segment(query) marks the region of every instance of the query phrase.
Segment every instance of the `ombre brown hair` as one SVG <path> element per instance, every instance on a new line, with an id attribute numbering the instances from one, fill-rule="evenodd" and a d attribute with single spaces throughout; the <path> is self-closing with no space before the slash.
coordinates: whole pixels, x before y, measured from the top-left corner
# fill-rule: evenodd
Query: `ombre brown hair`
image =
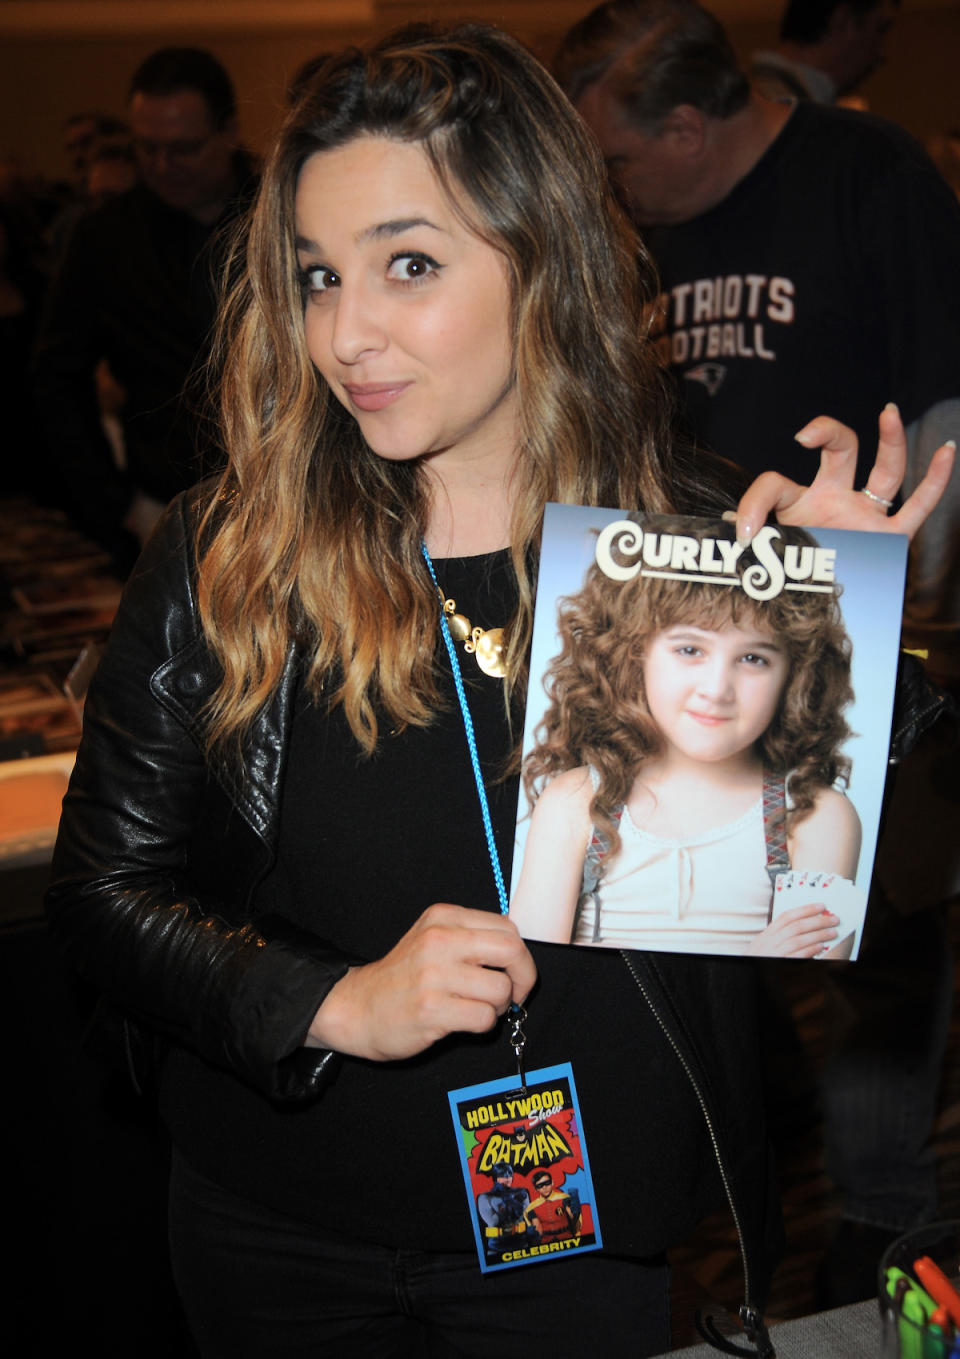
<path id="1" fill-rule="evenodd" d="M 850 675 L 852 650 L 835 591 L 819 593 L 785 589 L 771 600 L 755 602 L 740 587 L 637 574 L 627 581 L 612 580 L 594 563 L 582 590 L 558 602 L 558 628 L 562 648 L 547 668 L 544 681 L 550 703 L 536 733 L 537 743 L 523 762 L 523 776 L 528 795 L 533 801 L 548 780 L 567 769 L 589 766 L 598 774 L 598 787 L 590 806 L 593 822 L 607 837 L 612 855 L 621 844 L 613 813 L 623 805 L 643 764 L 662 751 L 662 734 L 645 707 L 642 676 L 645 650 L 655 636 L 678 622 L 713 631 L 731 624 L 772 633 L 787 652 L 788 674 L 777 712 L 755 747 L 764 769 L 789 779 L 790 804 L 788 827 L 812 812 L 818 791 L 848 779 L 850 762 L 840 749 L 851 733 L 842 713 L 853 697 Z M 646 531 L 734 541 L 735 527 L 722 519 L 691 528 L 689 519 L 631 515 Z M 781 558 L 786 545 L 815 546 L 817 542 L 806 530 L 781 526 L 773 548 Z M 756 564 L 748 548 L 737 561 L 737 576 Z"/>
<path id="2" fill-rule="evenodd" d="M 421 26 L 400 31 L 365 52 L 350 48 L 323 64 L 288 115 L 265 166 L 261 187 L 234 262 L 235 281 L 223 308 L 219 343 L 221 431 L 228 461 L 200 528 L 198 599 L 204 632 L 224 671 L 208 713 L 209 744 L 218 748 L 237 741 L 273 692 L 294 642 L 307 655 L 309 690 L 343 707 L 361 747 L 372 752 L 384 715 L 393 727 L 427 723 L 437 700 L 434 667 L 439 605 L 419 551 L 429 504 L 419 465 L 378 458 L 311 364 L 306 348 L 293 214 L 299 172 L 309 157 L 368 134 L 419 144 L 463 220 L 506 259 L 511 288 L 513 341 L 521 426 L 510 537 L 520 603 L 509 628 L 507 694 L 522 695 L 542 513 L 547 500 L 668 510 L 674 505 L 669 403 L 661 375 L 643 338 L 642 307 L 653 290 L 638 240 L 608 193 L 603 163 L 590 136 L 544 68 L 517 41 L 485 25 L 439 30 Z"/>

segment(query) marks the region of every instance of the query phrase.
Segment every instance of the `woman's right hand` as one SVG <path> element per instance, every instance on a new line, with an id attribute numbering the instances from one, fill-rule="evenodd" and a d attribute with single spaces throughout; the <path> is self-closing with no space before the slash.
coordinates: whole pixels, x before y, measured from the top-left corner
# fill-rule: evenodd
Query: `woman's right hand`
<path id="1" fill-rule="evenodd" d="M 439 902 L 429 907 L 387 955 L 372 963 L 352 968 L 331 990 L 313 1018 L 305 1044 L 374 1060 L 394 1060 L 412 1057 L 453 1032 L 481 1033 L 490 1030 L 511 1003 L 523 1004 L 537 977 L 533 959 L 513 923 L 506 916 Z"/>
<path id="2" fill-rule="evenodd" d="M 892 505 L 903 483 L 907 459 L 907 439 L 898 409 L 891 403 L 880 413 L 878 451 L 866 483 L 871 495 L 854 489 L 857 462 L 858 440 L 853 430 L 829 416 L 818 416 L 794 436 L 806 448 L 820 451 L 819 466 L 810 485 L 802 486 L 775 472 L 763 472 L 742 496 L 736 516 L 738 542 L 749 542 L 773 511 L 781 523 L 833 528 L 900 533 L 912 538 L 943 496 L 953 469 L 956 448 L 952 442 L 937 448 L 921 481 L 896 512 L 888 515 L 887 501 Z"/>
<path id="3" fill-rule="evenodd" d="M 839 917 L 830 912 L 821 904 L 815 903 L 792 908 L 783 912 L 764 929 L 754 936 L 746 948 L 746 956 L 810 958 L 816 957 L 836 942 Z"/>

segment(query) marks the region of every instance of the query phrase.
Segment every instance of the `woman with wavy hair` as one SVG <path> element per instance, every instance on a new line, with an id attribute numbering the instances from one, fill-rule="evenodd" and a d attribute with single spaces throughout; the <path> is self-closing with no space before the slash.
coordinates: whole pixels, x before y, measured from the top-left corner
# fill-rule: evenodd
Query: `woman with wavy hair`
<path id="1" fill-rule="evenodd" d="M 417 29 L 332 57 L 310 81 L 278 134 L 231 278 L 220 342 L 223 474 L 173 504 L 132 577 L 86 707 L 85 730 L 59 836 L 47 909 L 73 963 L 123 1012 L 128 1047 L 152 1033 L 160 1108 L 174 1145 L 169 1218 L 175 1277 L 203 1356 L 446 1354 L 527 1355 L 551 1343 L 637 1357 L 668 1345 L 666 1247 L 729 1191 L 743 1232 L 751 1323 L 772 1259 L 758 1091 L 743 1055 L 756 1034 L 751 988 L 713 959 L 646 978 L 645 958 L 527 947 L 503 910 L 492 862 L 509 857 L 518 793 L 517 717 L 523 697 L 541 518 L 547 500 L 691 510 L 720 496 L 706 485 L 698 498 L 672 464 L 669 407 L 641 331 L 635 238 L 610 198 L 597 148 L 549 76 L 518 43 L 490 28 L 471 26 L 438 32 Z M 603 1251 L 481 1276 L 445 1092 L 516 1070 L 499 1018 L 532 995 L 525 1027 L 529 1065 L 574 1064 L 584 1117 L 597 1125 L 591 1151 Z M 740 502 L 742 533 L 771 513 L 883 527 L 883 507 L 852 490 L 851 434 L 824 418 L 805 436 L 830 464 L 810 489 L 772 476 Z M 871 492 L 890 498 L 902 479 L 902 429 L 887 415 Z M 951 455 L 944 450 L 924 485 L 889 523 L 910 532 L 938 497 Z M 621 1041 L 637 1057 L 630 1083 L 596 1030 L 615 1015 Z M 682 1064 L 662 1016 L 682 1010 L 700 1051 Z M 625 1198 L 619 1168 L 657 1164 L 663 1173 Z M 658 1117 L 644 1113 L 646 1083 L 658 1087 Z M 723 1090 L 723 1109 L 695 1092 Z"/>
<path id="2" fill-rule="evenodd" d="M 582 590 L 559 601 L 559 653 L 548 666 L 544 682 L 550 702 L 522 771 L 533 810 L 522 869 L 510 908 L 511 917 L 527 938 L 619 947 L 803 957 L 848 957 L 855 937 L 821 901 L 794 907 L 772 919 L 776 873 L 791 868 L 835 876 L 842 892 L 855 876 L 860 846 L 860 817 L 836 785 L 846 783 L 850 762 L 840 751 L 850 733 L 842 713 L 853 697 L 850 681 L 851 648 L 835 592 L 784 591 L 759 603 L 738 586 L 746 572 L 757 569 L 749 548 L 736 559 L 736 579 L 725 585 L 639 572 L 623 582 L 593 563 Z M 651 533 L 733 542 L 734 528 L 722 520 L 698 525 L 661 516 L 645 523 Z M 773 542 L 776 551 L 817 545 L 805 530 L 784 528 Z"/>

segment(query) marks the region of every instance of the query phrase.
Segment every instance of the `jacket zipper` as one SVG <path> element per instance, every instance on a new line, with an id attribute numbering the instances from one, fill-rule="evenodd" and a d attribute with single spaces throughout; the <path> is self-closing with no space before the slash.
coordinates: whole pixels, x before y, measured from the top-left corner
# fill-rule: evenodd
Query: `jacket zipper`
<path id="1" fill-rule="evenodd" d="M 747 1334 L 762 1359 L 775 1359 L 775 1352 L 769 1338 L 761 1312 L 751 1302 L 750 1274 L 740 1217 L 709 1109 L 696 1077 L 673 1035 L 651 998 L 635 967 L 629 952 L 621 949 L 621 954 L 634 981 L 681 1066 L 692 1088 L 702 1113 L 736 1232 L 744 1283 L 744 1303 L 740 1309 L 740 1318 Z M 750 1352 L 730 1346 L 728 1352 L 742 1354 Z"/>
<path id="2" fill-rule="evenodd" d="M 895 753 L 894 749 L 907 730 L 913 727 L 919 729 L 920 734 L 924 734 L 933 723 L 926 719 L 943 707 L 945 700 L 943 695 L 937 693 L 929 705 L 910 718 L 904 720 L 894 734 L 891 740 L 891 751 L 888 762 L 892 765 L 900 764 L 902 757 Z"/>

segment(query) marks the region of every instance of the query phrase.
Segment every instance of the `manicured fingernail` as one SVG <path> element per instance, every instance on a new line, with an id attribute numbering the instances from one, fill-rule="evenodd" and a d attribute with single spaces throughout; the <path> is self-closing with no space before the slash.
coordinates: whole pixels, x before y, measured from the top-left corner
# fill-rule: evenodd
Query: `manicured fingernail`
<path id="1" fill-rule="evenodd" d="M 723 512 L 721 517 L 723 521 L 733 523 L 735 523 L 737 518 L 736 511 L 728 510 Z"/>
<path id="2" fill-rule="evenodd" d="M 745 523 L 742 528 L 738 530 L 736 537 L 737 543 L 743 547 L 748 546 L 754 535 L 754 529 L 751 524 Z"/>
<path id="3" fill-rule="evenodd" d="M 945 445 L 956 451 L 957 446 L 956 441 L 952 439 L 945 440 Z"/>
<path id="4" fill-rule="evenodd" d="M 891 411 L 899 415 L 899 406 L 893 401 L 886 403 L 883 411 Z"/>
<path id="5" fill-rule="evenodd" d="M 812 442 L 812 438 L 809 426 L 805 426 L 794 435 L 794 440 L 808 447 Z"/>

